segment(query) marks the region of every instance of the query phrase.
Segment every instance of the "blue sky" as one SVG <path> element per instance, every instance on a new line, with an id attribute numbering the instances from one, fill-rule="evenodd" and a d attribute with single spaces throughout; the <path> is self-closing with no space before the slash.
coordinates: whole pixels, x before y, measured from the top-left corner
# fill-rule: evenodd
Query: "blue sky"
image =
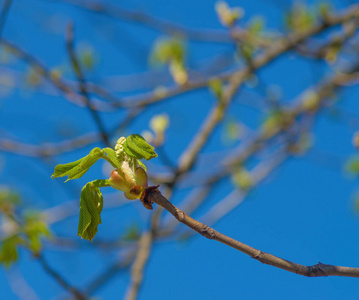
<path id="1" fill-rule="evenodd" d="M 319 262 L 347 266 L 358 266 L 358 240 L 359 218 L 354 209 L 353 196 L 357 187 L 357 180 L 343 175 L 341 162 L 356 152 L 351 143 L 355 129 L 342 124 L 327 113 L 321 113 L 314 126 L 315 140 L 314 150 L 302 157 L 290 158 L 267 179 L 236 209 L 214 226 L 216 230 L 261 250 L 304 265 L 313 265 Z M 357 278 L 306 278 L 260 263 L 229 247 L 198 236 L 187 241 L 172 241 L 155 243 L 145 274 L 145 278 L 139 299 L 349 299 L 357 299 L 359 292 Z M 161 34 L 137 24 L 126 22 L 115 22 L 102 16 L 87 13 L 58 1 L 20 0 L 13 2 L 3 36 L 39 58 L 50 67 L 64 67 L 66 78 L 73 78 L 70 69 L 65 67 L 68 60 L 65 44 L 64 32 L 69 21 L 74 21 L 76 44 L 91 47 L 99 58 L 94 70 L 86 74 L 87 78 L 97 83 L 107 82 L 115 77 L 149 71 L 148 60 L 150 46 Z M 16 88 L 0 97 L 0 128 L 8 133 L 3 136 L 26 143 L 54 142 L 97 130 L 87 110 L 69 103 L 56 93 L 40 93 Z M 92 146 L 64 154 L 45 162 L 4 152 L 0 153 L 0 183 L 16 188 L 27 205 L 42 209 L 76 199 L 83 184 L 91 180 L 104 177 L 102 163 L 98 163 L 80 180 L 67 183 L 65 189 L 61 180 L 51 181 L 50 176 L 55 165 L 75 160 L 88 153 Z M 171 160 L 176 161 L 189 142 L 215 100 L 209 92 L 203 89 L 151 107 L 126 129 L 125 135 L 146 130 L 152 115 L 167 112 L 171 121 L 165 149 Z M 81 250 L 77 251 L 50 246 L 45 253 L 48 261 L 69 281 L 79 287 L 86 286 L 96 274 L 111 264 L 119 253 L 114 251 L 103 254 L 83 240 Z M 188 27 L 207 29 L 224 29 L 219 23 L 214 9 L 215 1 L 122 1 L 121 7 L 136 10 L 141 9 L 160 18 L 170 20 Z M 304 89 L 315 83 L 326 70 L 323 64 L 316 64 L 313 69 L 307 61 L 291 53 L 286 54 L 257 73 L 267 85 L 282 87 L 283 101 L 290 101 Z M 132 202 L 122 207 L 104 210 L 98 236 L 103 239 L 119 236 L 135 222 L 144 228 L 151 214 L 138 203 Z M 19 270 L 41 299 L 51 299 L 63 292 L 54 280 L 48 277 L 27 251 L 22 251 L 19 264 L 13 268 Z M 282 28 L 283 22 L 280 12 L 290 1 L 230 1 L 229 5 L 241 5 L 245 11 L 245 21 L 256 15 L 264 15 L 269 28 Z M 189 66 L 205 65 L 207 60 L 219 53 L 232 51 L 230 45 L 189 42 Z M 121 299 L 126 291 L 129 278 L 128 272 L 121 272 L 94 294 L 101 299 Z M 253 109 L 235 103 L 229 110 L 228 117 L 243 121 L 254 130 L 264 117 Z M 78 215 L 55 225 L 53 230 L 76 241 Z M 357 87 L 351 87 L 340 94 L 342 106 L 355 112 L 359 109 Z M 7 282 L 13 271 L 0 270 L 1 299 L 17 299 Z M 202 152 L 207 153 L 223 149 L 223 127 L 219 127 Z M 124 117 L 124 112 L 101 113 L 106 128 L 111 128 Z M 207 201 L 214 204 L 227 194 L 229 184 L 222 184 Z M 2 62 L 0 69 L 5 70 L 27 71 L 26 64 L 15 62 L 10 65 Z M 324 153 L 334 153 L 340 163 L 327 164 Z M 247 86 L 239 97 L 258 97 L 257 93 Z M 189 191 L 185 190 L 175 194 L 173 201 L 178 204 Z M 159 171 L 161 162 L 155 160 L 148 165 Z M 336 1 L 337 9 L 351 1 Z M 207 205 L 193 217 L 202 217 Z M 124 91 L 119 96 L 131 95 L 134 91 Z M 118 195 L 109 191 L 104 198 Z M 116 43 L 111 41 L 113 35 L 118 38 Z"/>

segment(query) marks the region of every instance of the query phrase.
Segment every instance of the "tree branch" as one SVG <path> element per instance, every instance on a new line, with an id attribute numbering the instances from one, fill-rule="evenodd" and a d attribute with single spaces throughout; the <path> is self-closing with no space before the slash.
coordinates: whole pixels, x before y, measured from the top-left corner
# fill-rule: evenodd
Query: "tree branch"
<path id="1" fill-rule="evenodd" d="M 86 297 L 77 289 L 70 284 L 56 271 L 50 266 L 42 255 L 41 254 L 38 258 L 38 259 L 41 265 L 47 273 L 59 283 L 62 287 L 75 296 L 76 299 L 81 300 L 86 300 Z"/>
<path id="2" fill-rule="evenodd" d="M 6 0 L 6 2 L 5 2 L 2 10 L 0 16 L 0 40 L 2 35 L 4 29 L 7 17 L 7 16 L 9 12 L 12 1 L 13 0 Z"/>
<path id="3" fill-rule="evenodd" d="M 153 234 L 152 230 L 147 232 L 143 233 L 139 241 L 138 248 L 139 248 L 135 259 L 131 269 L 131 280 L 130 284 L 126 293 L 125 300 L 135 300 L 137 297 L 141 283 L 142 283 L 144 269 L 149 257 L 153 240 Z"/>
<path id="4" fill-rule="evenodd" d="M 77 59 L 76 55 L 73 48 L 73 24 L 69 24 L 67 31 L 67 40 L 66 38 L 67 49 L 69 54 L 73 69 L 76 75 L 78 80 L 81 93 L 85 100 L 88 109 L 96 124 L 101 135 L 102 139 L 106 146 L 110 147 L 108 136 L 101 119 L 97 111 L 92 105 L 88 91 L 87 91 L 85 79 L 80 64 Z"/>
<path id="5" fill-rule="evenodd" d="M 227 236 L 204 224 L 192 218 L 171 203 L 156 189 L 149 189 L 147 195 L 146 194 L 148 201 L 158 204 L 169 212 L 180 222 L 191 228 L 205 237 L 211 239 L 218 241 L 244 253 L 261 262 L 299 275 L 310 277 L 333 276 L 355 277 L 359 278 L 359 268 L 336 266 L 321 263 L 311 266 L 306 266 L 292 262 L 254 248 L 247 245 Z"/>
<path id="6" fill-rule="evenodd" d="M 198 30 L 189 28 L 172 22 L 167 20 L 160 19 L 146 13 L 126 10 L 122 8 L 108 4 L 104 4 L 99 1 L 60 0 L 62 2 L 67 3 L 85 10 L 119 20 L 125 20 L 141 24 L 149 28 L 175 36 L 182 36 L 192 40 L 205 42 L 226 43 L 234 43 L 234 40 L 226 30 Z M 241 34 L 236 32 L 233 36 L 235 37 Z"/>

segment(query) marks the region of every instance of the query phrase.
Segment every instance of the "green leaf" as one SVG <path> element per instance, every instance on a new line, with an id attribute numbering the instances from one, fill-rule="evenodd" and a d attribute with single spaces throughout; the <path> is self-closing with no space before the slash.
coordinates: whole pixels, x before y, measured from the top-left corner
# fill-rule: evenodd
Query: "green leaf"
<path id="1" fill-rule="evenodd" d="M 25 223 L 23 227 L 23 229 L 26 234 L 28 238 L 26 242 L 30 250 L 31 250 L 36 254 L 40 253 L 42 246 L 41 238 L 46 237 L 50 237 L 51 233 L 47 224 L 42 219 L 41 221 L 41 216 L 37 213 L 33 213 L 28 215 L 25 217 Z"/>
<path id="2" fill-rule="evenodd" d="M 103 158 L 110 162 L 114 167 L 119 168 L 121 167 L 121 163 L 118 158 L 115 151 L 111 148 L 104 148 L 103 150 L 102 148 L 102 153 L 107 154 L 103 156 Z"/>
<path id="3" fill-rule="evenodd" d="M 100 223 L 101 225 L 101 214 L 103 207 L 103 197 L 99 187 L 103 186 L 107 186 L 107 180 L 97 180 L 92 182 L 87 183 L 83 188 L 81 193 L 80 206 L 79 220 L 78 231 L 78 235 L 85 239 L 92 241 L 97 232 L 97 228 Z"/>
<path id="4" fill-rule="evenodd" d="M 138 159 L 144 159 L 149 160 L 157 156 L 156 152 L 154 151 L 154 147 L 153 147 L 146 142 L 146 141 L 141 135 L 137 134 L 133 134 L 128 137 L 127 138 L 123 145 L 125 151 L 128 156 Z"/>
<path id="5" fill-rule="evenodd" d="M 141 167 L 146 171 L 147 171 L 147 169 L 145 165 L 139 160 L 137 160 L 137 164 Z"/>
<path id="6" fill-rule="evenodd" d="M 184 44 L 181 39 L 175 38 L 163 38 L 156 41 L 152 50 L 150 61 L 153 64 L 159 64 L 161 65 L 168 64 L 173 61 L 182 62 L 184 61 L 186 54 L 186 49 Z"/>
<path id="7" fill-rule="evenodd" d="M 22 238 L 17 234 L 7 238 L 2 241 L 0 251 L 0 263 L 2 263 L 7 267 L 11 266 L 10 265 L 18 260 L 18 253 L 17 248 L 18 244 L 22 244 L 23 242 Z"/>
<path id="8" fill-rule="evenodd" d="M 58 165 L 55 167 L 55 171 L 52 175 L 51 178 L 55 178 L 59 177 L 68 176 L 68 178 L 66 181 L 73 179 L 77 179 L 83 176 L 89 169 L 99 158 L 103 157 L 102 152 L 100 148 L 96 147 L 96 148 L 92 149 L 88 155 L 74 162 L 73 162 L 66 164 L 62 164 Z"/>

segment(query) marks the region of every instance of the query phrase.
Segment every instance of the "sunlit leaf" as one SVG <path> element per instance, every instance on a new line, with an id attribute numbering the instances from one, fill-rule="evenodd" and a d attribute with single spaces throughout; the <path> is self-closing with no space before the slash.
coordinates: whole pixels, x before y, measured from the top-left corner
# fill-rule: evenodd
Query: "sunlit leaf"
<path id="1" fill-rule="evenodd" d="M 115 150 L 111 149 L 113 148 L 106 148 L 102 149 L 102 151 L 103 155 L 107 155 L 107 156 L 109 160 L 113 166 L 119 167 L 121 166 L 121 162 L 118 157 Z"/>
<path id="2" fill-rule="evenodd" d="M 175 61 L 179 62 L 183 62 L 186 54 L 186 50 L 184 44 L 181 39 L 175 38 L 163 38 L 156 41 L 153 48 L 150 59 L 152 63 L 156 64 L 168 64 L 171 62 Z"/>
<path id="3" fill-rule="evenodd" d="M 55 167 L 55 171 L 52 175 L 51 178 L 55 178 L 59 177 L 68 176 L 68 178 L 66 181 L 73 179 L 77 179 L 83 176 L 89 169 L 98 159 L 102 157 L 102 153 L 101 149 L 97 147 L 97 148 L 92 149 L 90 153 L 86 156 L 74 162 L 73 162 L 66 164 L 62 164 L 58 165 Z"/>
<path id="4" fill-rule="evenodd" d="M 148 144 L 144 138 L 138 134 L 133 134 L 128 137 L 127 138 L 123 145 L 125 151 L 128 156 L 138 159 L 144 159 L 149 160 L 157 156 L 156 152 L 154 151 L 154 147 Z"/>
<path id="5" fill-rule="evenodd" d="M 220 1 L 216 3 L 215 8 L 216 11 L 219 19 L 222 25 L 230 27 L 233 26 L 236 21 L 244 15 L 244 12 L 242 8 L 238 7 L 230 8 L 226 2 L 224 1 Z"/>
<path id="6" fill-rule="evenodd" d="M 101 180 L 87 183 L 83 188 L 81 193 L 80 204 L 79 220 L 78 229 L 78 236 L 88 240 L 92 241 L 97 232 L 97 228 L 100 223 L 101 225 L 101 214 L 103 207 L 103 197 L 101 192 L 99 188 L 105 181 Z"/>
<path id="7" fill-rule="evenodd" d="M 137 164 L 141 167 L 146 171 L 147 171 L 147 169 L 145 165 L 139 160 L 137 160 Z"/>

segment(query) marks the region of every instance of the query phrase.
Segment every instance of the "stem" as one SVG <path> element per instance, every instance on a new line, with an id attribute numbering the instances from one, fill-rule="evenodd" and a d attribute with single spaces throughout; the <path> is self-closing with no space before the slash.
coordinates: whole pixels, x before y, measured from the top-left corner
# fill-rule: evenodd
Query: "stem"
<path id="1" fill-rule="evenodd" d="M 109 180 L 107 179 L 100 179 L 92 181 L 92 183 L 95 187 L 99 188 L 103 187 L 107 187 L 111 186 L 111 184 Z"/>
<path id="2" fill-rule="evenodd" d="M 244 253 L 261 262 L 300 275 L 311 277 L 341 276 L 348 277 L 355 277 L 359 278 L 359 268 L 337 266 L 320 263 L 312 266 L 307 266 L 295 263 L 281 258 L 254 248 L 225 235 L 206 225 L 194 219 L 179 209 L 170 202 L 160 193 L 156 187 L 150 187 L 146 190 L 147 193 L 146 197 L 149 202 L 156 203 L 172 214 L 177 220 L 209 239 L 218 241 Z"/>

